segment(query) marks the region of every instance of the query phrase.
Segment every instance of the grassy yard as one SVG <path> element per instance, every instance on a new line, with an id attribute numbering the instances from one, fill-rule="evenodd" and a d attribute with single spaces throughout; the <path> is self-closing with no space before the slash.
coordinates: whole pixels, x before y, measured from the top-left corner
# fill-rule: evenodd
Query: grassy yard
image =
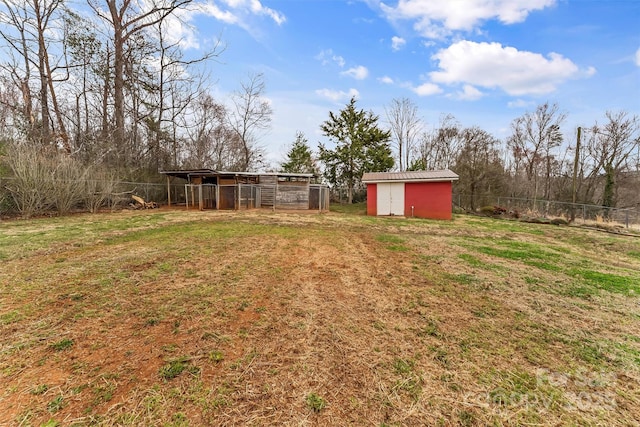
<path id="1" fill-rule="evenodd" d="M 159 425 L 163 426 L 286 425 L 422 426 L 427 425 L 638 425 L 640 421 L 640 239 L 583 229 L 460 216 L 448 221 L 366 217 L 361 208 L 325 214 L 250 212 L 139 211 L 0 222 L 0 426 Z"/>

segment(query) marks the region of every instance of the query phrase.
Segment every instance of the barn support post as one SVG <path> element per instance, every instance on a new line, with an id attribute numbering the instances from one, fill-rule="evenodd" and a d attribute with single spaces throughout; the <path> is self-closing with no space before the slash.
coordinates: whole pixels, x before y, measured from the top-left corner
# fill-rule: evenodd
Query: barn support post
<path id="1" fill-rule="evenodd" d="M 170 178 L 167 174 L 166 179 L 167 177 L 167 194 L 168 206 L 171 207 L 171 191 Z"/>
<path id="2" fill-rule="evenodd" d="M 185 184 L 185 195 L 186 205 L 187 211 L 189 208 L 189 193 L 188 189 L 189 185 L 187 184 Z"/>
<path id="3" fill-rule="evenodd" d="M 278 180 L 276 176 L 276 181 L 275 186 L 273 204 L 273 210 L 275 213 L 276 209 L 277 202 L 278 196 Z"/>
<path id="4" fill-rule="evenodd" d="M 199 185 L 198 186 L 199 204 L 199 210 L 203 210 L 203 193 L 202 189 L 203 185 L 201 184 Z"/>

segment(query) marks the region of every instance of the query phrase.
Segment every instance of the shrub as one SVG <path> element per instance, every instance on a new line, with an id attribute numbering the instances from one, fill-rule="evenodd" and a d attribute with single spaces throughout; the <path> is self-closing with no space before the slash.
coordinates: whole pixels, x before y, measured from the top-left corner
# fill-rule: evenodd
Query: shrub
<path id="1" fill-rule="evenodd" d="M 93 167 L 87 174 L 87 178 L 84 182 L 83 199 L 84 207 L 90 212 L 95 213 L 102 207 L 109 202 L 111 195 L 114 191 L 117 184 L 115 173 L 104 168 Z"/>
<path id="2" fill-rule="evenodd" d="M 68 213 L 75 208 L 83 208 L 94 213 L 108 201 L 116 185 L 115 174 L 100 167 L 86 167 L 78 160 L 65 153 L 60 153 L 54 149 L 30 146 L 22 144 L 7 147 L 6 161 L 11 175 L 11 180 L 4 183 L 4 187 L 15 207 L 24 217 L 46 214 L 52 211 L 62 215 Z"/>
<path id="3" fill-rule="evenodd" d="M 502 215 L 506 213 L 507 211 L 506 209 L 499 206 L 484 206 L 480 208 L 479 207 L 478 212 L 483 215 L 490 216 Z"/>
<path id="4" fill-rule="evenodd" d="M 555 218 L 551 220 L 550 223 L 554 225 L 568 225 L 568 221 L 562 218 Z"/>
<path id="5" fill-rule="evenodd" d="M 6 161 L 12 173 L 12 180 L 5 185 L 18 211 L 25 217 L 42 214 L 52 209 L 54 205 L 51 186 L 53 177 L 51 171 L 53 164 L 51 157 L 33 147 L 12 145 L 7 148 Z"/>

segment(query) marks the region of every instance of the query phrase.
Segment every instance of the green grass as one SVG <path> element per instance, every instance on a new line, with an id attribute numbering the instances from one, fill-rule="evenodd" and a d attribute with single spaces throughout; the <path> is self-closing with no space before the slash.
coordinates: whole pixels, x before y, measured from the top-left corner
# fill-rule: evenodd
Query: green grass
<path id="1" fill-rule="evenodd" d="M 318 413 L 325 408 L 327 404 L 326 400 L 314 392 L 312 392 L 306 396 L 305 401 L 309 409 L 310 409 L 314 412 Z"/>
<path id="2" fill-rule="evenodd" d="M 383 243 L 397 244 L 404 243 L 405 239 L 401 237 L 396 235 L 385 234 L 381 234 L 377 236 L 376 235 L 376 240 Z"/>
<path id="3" fill-rule="evenodd" d="M 640 294 L 640 283 L 637 277 L 624 276 L 616 274 L 584 269 L 572 269 L 567 273 L 583 280 L 587 285 L 610 292 L 626 294 Z"/>
<path id="4" fill-rule="evenodd" d="M 57 412 L 63 408 L 65 404 L 63 396 L 57 396 L 57 397 L 50 401 L 47 405 L 47 410 L 52 413 L 56 413 Z"/>
<path id="5" fill-rule="evenodd" d="M 401 237 L 396 235 L 385 234 L 381 234 L 376 236 L 376 240 L 383 243 L 387 244 L 386 247 L 389 250 L 394 251 L 405 252 L 411 249 L 407 246 L 401 243 L 405 243 L 405 239 Z"/>
<path id="6" fill-rule="evenodd" d="M 625 294 L 632 294 L 640 292 L 640 274 L 629 274 L 630 270 L 625 271 L 625 274 L 605 273 L 599 270 L 605 270 L 609 267 L 593 259 L 580 257 L 578 248 L 573 250 L 557 244 L 563 240 L 568 241 L 582 242 L 586 239 L 570 237 L 566 239 L 563 234 L 554 244 L 525 242 L 518 239 L 494 239 L 491 246 L 487 245 L 485 239 L 466 239 L 459 244 L 468 250 L 474 251 L 493 258 L 516 262 L 544 271 L 552 273 L 560 273 L 574 279 L 573 283 L 557 290 L 564 295 L 586 298 L 593 296 L 600 290 L 609 292 Z M 475 267 L 486 269 L 486 263 L 481 261 L 472 254 L 465 253 L 457 256 L 468 264 Z M 624 245 L 617 241 L 607 238 L 597 241 L 601 245 L 606 245 L 609 251 L 614 250 L 624 253 Z M 534 281 L 530 277 L 524 279 L 529 283 L 540 283 L 539 278 Z M 589 266 L 591 268 L 575 267 L 577 265 Z M 458 277 L 459 282 L 465 282 L 464 278 Z"/>
<path id="7" fill-rule="evenodd" d="M 333 212 L 352 215 L 366 215 L 366 202 L 362 202 L 358 203 L 349 204 L 345 203 L 342 204 L 338 203 L 332 203 L 330 206 L 330 211 Z"/>
<path id="8" fill-rule="evenodd" d="M 547 269 L 554 271 L 557 269 L 556 263 L 561 254 L 543 247 L 541 245 L 517 241 L 501 240 L 503 241 L 496 241 L 494 246 L 485 246 L 487 245 L 476 246 L 474 249 L 484 254 L 509 260 L 517 261 L 540 268 Z"/>
<path id="9" fill-rule="evenodd" d="M 483 218 L 471 218 L 465 221 L 471 225 L 485 231 L 502 232 L 508 232 L 522 234 L 541 236 L 545 234 L 545 229 L 539 225 L 525 223 L 514 221 L 509 221 L 501 219 Z"/>
<path id="10" fill-rule="evenodd" d="M 470 254 L 460 254 L 457 256 L 471 266 L 475 267 L 484 268 L 486 264 L 476 257 Z"/>
<path id="11" fill-rule="evenodd" d="M 74 345 L 74 341 L 66 338 L 53 344 L 51 346 L 54 350 L 58 351 L 62 351 L 68 349 Z"/>
<path id="12" fill-rule="evenodd" d="M 636 332 L 640 269 L 640 241 L 568 227 L 554 227 L 456 215 L 452 221 L 377 219 L 346 210 L 331 216 L 232 212 L 130 212 L 0 223 L 0 246 L 4 254 L 0 271 L 0 382 L 0 425 L 34 425 L 82 418 L 92 425 L 196 425 L 202 421 L 240 425 L 267 420 L 269 424 L 331 423 L 337 419 L 353 425 L 526 425 L 531 424 L 620 425 L 639 416 L 634 380 L 640 373 L 640 341 Z M 570 411 L 565 405 L 575 389 L 536 377 L 536 368 L 545 367 L 553 377 L 578 378 L 576 372 L 628 375 L 595 391 L 615 394 L 618 405 L 614 411 Z M 534 405 L 520 404 L 530 397 Z"/>
<path id="13" fill-rule="evenodd" d="M 34 252 L 65 249 L 70 247 L 78 248 L 93 244 L 115 233 L 119 234 L 141 228 L 156 227 L 164 222 L 164 215 L 156 213 L 152 213 L 133 217 L 116 213 L 114 214 L 106 214 L 84 215 L 76 217 L 60 217 L 45 219 L 34 219 L 5 222 L 0 222 L 0 259 L 6 259 L 23 258 Z M 41 226 L 46 223 L 46 228 Z"/>
<path id="14" fill-rule="evenodd" d="M 185 356 L 178 358 L 169 361 L 159 369 L 159 377 L 165 380 L 169 380 L 173 379 L 177 377 L 184 372 L 187 372 L 193 375 L 199 374 L 200 370 L 199 368 L 191 364 L 190 358 Z"/>

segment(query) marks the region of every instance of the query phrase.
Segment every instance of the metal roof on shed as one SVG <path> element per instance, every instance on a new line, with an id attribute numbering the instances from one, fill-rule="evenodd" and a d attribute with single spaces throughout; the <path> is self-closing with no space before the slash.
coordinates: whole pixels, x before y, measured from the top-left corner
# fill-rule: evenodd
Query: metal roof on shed
<path id="1" fill-rule="evenodd" d="M 289 177 L 293 177 L 310 178 L 314 177 L 314 174 L 306 173 L 295 173 L 273 172 L 247 172 L 225 171 L 218 171 L 211 169 L 192 169 L 190 170 L 170 170 L 160 171 L 159 173 L 169 176 L 172 176 L 187 179 L 190 177 L 215 176 L 219 176 L 223 175 L 228 176 L 266 176 Z"/>
<path id="2" fill-rule="evenodd" d="M 422 171 L 392 172 L 376 172 L 363 174 L 362 181 L 364 183 L 391 182 L 416 182 L 439 181 L 454 181 L 459 179 L 458 175 L 448 169 L 446 170 Z"/>

